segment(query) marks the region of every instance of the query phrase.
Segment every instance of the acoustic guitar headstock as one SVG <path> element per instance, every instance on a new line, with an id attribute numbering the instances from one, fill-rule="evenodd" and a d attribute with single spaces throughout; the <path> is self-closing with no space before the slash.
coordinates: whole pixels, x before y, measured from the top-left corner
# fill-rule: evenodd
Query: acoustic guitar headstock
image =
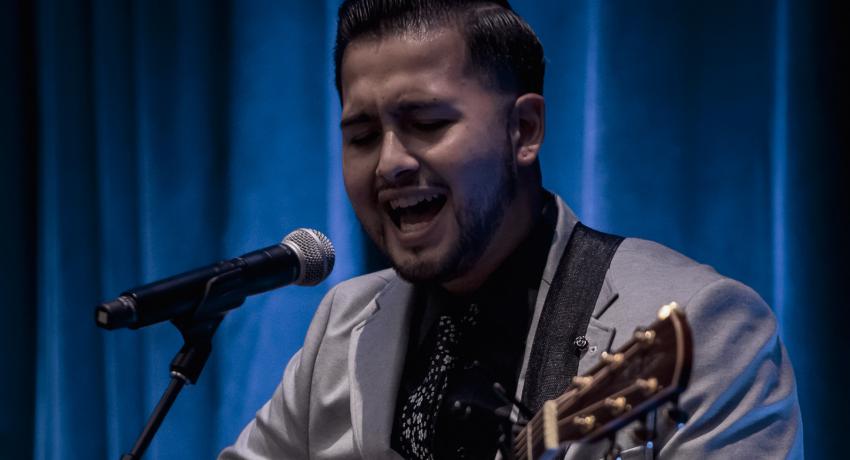
<path id="1" fill-rule="evenodd" d="M 534 459 L 545 458 L 560 451 L 563 445 L 570 442 L 589 442 L 608 436 L 662 404 L 675 398 L 687 387 L 692 357 L 692 343 L 691 332 L 684 315 L 675 302 L 662 306 L 657 321 L 645 328 L 637 329 L 630 340 L 613 353 L 603 353 L 600 362 L 584 375 L 575 377 L 565 393 L 556 399 L 547 401 L 514 440 L 514 456 L 518 459 Z"/>

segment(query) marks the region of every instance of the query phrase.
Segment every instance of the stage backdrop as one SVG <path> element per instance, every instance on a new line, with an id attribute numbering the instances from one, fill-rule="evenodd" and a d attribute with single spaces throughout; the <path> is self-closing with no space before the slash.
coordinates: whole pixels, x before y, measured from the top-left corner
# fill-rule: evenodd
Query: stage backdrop
<path id="1" fill-rule="evenodd" d="M 148 459 L 208 459 L 233 440 L 278 384 L 285 364 L 299 346 L 314 309 L 328 286 L 378 265 L 350 209 L 341 182 L 337 97 L 332 86 L 331 52 L 337 2 L 258 0 L 112 1 L 12 0 L 2 19 L 0 157 L 0 242 L 5 265 L 0 278 L 0 358 L 2 362 L 0 433 L 3 458 L 114 459 L 130 447 L 168 381 L 168 363 L 182 342 L 170 323 L 135 331 L 104 332 L 94 326 L 93 307 L 127 288 L 275 242 L 297 226 L 326 231 L 337 247 L 337 266 L 329 281 L 316 288 L 291 287 L 253 298 L 226 318 L 216 337 L 214 352 L 197 386 L 185 388 L 149 450 Z M 823 1 L 817 9 L 804 0 L 670 2 L 525 1 L 514 4 L 537 30 L 546 49 L 548 128 L 542 160 L 546 186 L 563 196 L 585 222 L 603 230 L 660 241 L 753 286 L 773 307 L 795 366 L 805 425 L 806 450 L 812 459 L 843 451 L 842 426 L 847 414 L 844 303 L 839 296 L 846 247 L 847 176 L 837 131 L 837 19 Z"/>

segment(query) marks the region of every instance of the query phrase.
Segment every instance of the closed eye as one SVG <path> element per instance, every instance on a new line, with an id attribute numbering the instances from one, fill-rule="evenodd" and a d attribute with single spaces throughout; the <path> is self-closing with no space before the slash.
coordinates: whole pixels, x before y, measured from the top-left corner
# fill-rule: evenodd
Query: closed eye
<path id="1" fill-rule="evenodd" d="M 348 143 L 355 146 L 367 146 L 376 141 L 379 135 L 378 131 L 367 131 L 367 132 L 353 136 L 348 140 Z"/>
<path id="2" fill-rule="evenodd" d="M 412 128 L 424 132 L 434 132 L 442 129 L 448 126 L 451 122 L 451 120 L 443 119 L 436 119 L 438 120 L 415 121 L 411 123 Z"/>

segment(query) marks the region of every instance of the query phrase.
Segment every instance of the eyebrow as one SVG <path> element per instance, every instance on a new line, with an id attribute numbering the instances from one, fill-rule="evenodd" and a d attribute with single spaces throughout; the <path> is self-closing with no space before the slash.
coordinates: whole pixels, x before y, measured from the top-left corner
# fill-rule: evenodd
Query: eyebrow
<path id="1" fill-rule="evenodd" d="M 447 104 L 443 101 L 402 101 L 396 108 L 395 112 L 400 113 L 411 112 L 419 110 L 425 110 L 444 107 Z"/>
<path id="2" fill-rule="evenodd" d="M 446 108 L 449 106 L 446 101 L 402 101 L 394 108 L 393 113 L 396 115 L 423 110 Z M 342 119 L 340 123 L 340 129 L 342 129 L 355 124 L 372 122 L 377 117 L 364 112 L 360 112 Z"/>
<path id="3" fill-rule="evenodd" d="M 371 122 L 375 117 L 364 112 L 361 112 L 356 114 L 342 119 L 340 123 L 340 129 L 342 129 L 352 125 Z"/>

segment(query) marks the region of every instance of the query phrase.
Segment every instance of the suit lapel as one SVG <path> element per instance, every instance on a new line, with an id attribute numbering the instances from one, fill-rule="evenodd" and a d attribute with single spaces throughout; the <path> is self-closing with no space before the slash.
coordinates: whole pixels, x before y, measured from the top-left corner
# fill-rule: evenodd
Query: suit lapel
<path id="1" fill-rule="evenodd" d="M 592 315 L 595 318 L 600 318 L 605 311 L 618 299 L 618 292 L 610 278 L 610 273 L 606 273 L 606 275 L 594 308 Z"/>
<path id="2" fill-rule="evenodd" d="M 601 318 L 604 312 L 615 302 L 618 297 L 617 291 L 607 274 L 605 280 L 601 289 L 585 335 L 588 345 L 582 353 L 579 363 L 578 371 L 577 375 L 584 375 L 591 367 L 597 363 L 601 352 L 609 349 L 616 331 L 615 327 L 610 323 Z"/>
<path id="3" fill-rule="evenodd" d="M 360 447 L 363 458 L 386 459 L 396 459 L 401 458 L 390 448 L 390 443 L 397 391 L 406 353 L 414 290 L 410 284 L 396 278 L 367 306 L 373 313 L 353 329 L 349 351 L 349 374 L 351 378 L 351 404 L 352 422 L 355 441 Z"/>

